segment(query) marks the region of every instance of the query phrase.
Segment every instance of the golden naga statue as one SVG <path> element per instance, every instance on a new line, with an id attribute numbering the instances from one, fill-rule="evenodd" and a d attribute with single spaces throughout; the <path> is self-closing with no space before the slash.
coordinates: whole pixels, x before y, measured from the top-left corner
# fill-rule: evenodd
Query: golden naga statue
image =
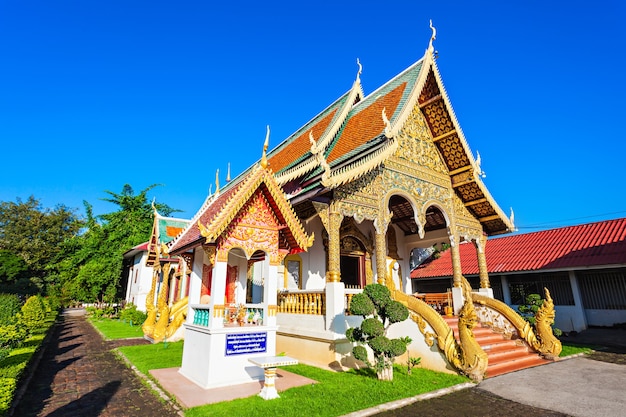
<path id="1" fill-rule="evenodd" d="M 478 319 L 473 303 L 471 293 L 471 289 L 464 287 L 464 294 L 465 302 L 459 313 L 458 328 L 460 344 L 460 348 L 455 358 L 453 358 L 453 365 L 464 374 L 470 377 L 473 381 L 479 382 L 483 380 L 488 364 L 488 359 L 487 355 L 475 339 L 473 330 L 477 323 Z"/>
<path id="2" fill-rule="evenodd" d="M 167 341 L 172 337 L 184 322 L 186 318 L 188 300 L 188 296 L 178 301 L 170 308 L 167 301 L 169 293 L 169 287 L 165 279 L 159 293 L 156 308 L 153 302 L 157 276 L 159 275 L 157 270 L 153 278 L 153 284 L 147 298 L 146 307 L 148 316 L 142 327 L 145 336 L 155 342 Z M 169 271 L 169 264 L 164 269 Z"/>
<path id="3" fill-rule="evenodd" d="M 145 336 L 152 335 L 154 330 L 155 325 L 157 316 L 157 311 L 155 307 L 153 302 L 156 289 L 156 284 L 158 276 L 158 271 L 156 267 L 153 273 L 153 277 L 150 291 L 147 295 L 146 302 L 146 307 L 147 317 L 145 321 L 142 326 L 142 330 Z"/>
<path id="4" fill-rule="evenodd" d="M 544 288 L 546 297 L 540 308 L 538 310 L 535 315 L 535 322 L 536 338 L 533 344 L 533 348 L 538 351 L 541 355 L 547 359 L 554 360 L 558 359 L 562 349 L 562 344 L 554 335 L 552 328 L 554 322 L 555 316 L 554 304 L 548 289 Z"/>
<path id="5" fill-rule="evenodd" d="M 455 339 L 453 331 L 441 315 L 428 304 L 414 297 L 398 291 L 392 291 L 392 297 L 409 307 L 410 317 L 417 325 L 420 331 L 425 337 L 425 341 L 430 347 L 436 342 L 438 347 L 452 366 L 460 372 L 466 375 L 476 382 L 480 382 L 484 377 L 488 363 L 487 355 L 476 341 L 473 334 L 473 330 L 478 320 L 473 304 L 470 291 L 465 288 L 465 302 L 459 314 L 459 342 Z M 431 327 L 434 333 L 427 330 L 427 323 Z"/>

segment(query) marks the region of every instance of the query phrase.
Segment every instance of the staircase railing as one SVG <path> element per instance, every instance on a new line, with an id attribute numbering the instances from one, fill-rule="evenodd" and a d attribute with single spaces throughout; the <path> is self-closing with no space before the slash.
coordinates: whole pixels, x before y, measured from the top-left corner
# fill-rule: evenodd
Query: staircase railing
<path id="1" fill-rule="evenodd" d="M 553 301 L 548 290 L 545 288 L 546 298 L 542 306 L 535 316 L 536 320 L 536 327 L 538 334 L 535 334 L 532 325 L 506 304 L 499 300 L 495 299 L 476 293 L 471 292 L 472 301 L 477 304 L 488 308 L 503 316 L 513 327 L 519 337 L 527 342 L 529 346 L 547 359 L 554 360 L 558 358 L 562 348 L 560 341 L 553 335 L 551 325 L 554 320 L 554 306 Z M 486 318 L 487 324 L 491 325 L 497 330 L 503 331 L 508 336 L 510 337 L 513 329 L 508 328 L 507 323 L 496 316 L 486 317 L 490 314 L 487 312 L 482 312 L 483 317 Z"/>
<path id="2" fill-rule="evenodd" d="M 436 340 L 438 347 L 443 353 L 450 364 L 460 372 L 468 376 L 474 381 L 479 382 L 483 379 L 488 363 L 487 355 L 474 339 L 472 329 L 477 324 L 477 319 L 472 302 L 466 302 L 461 310 L 459 317 L 459 342 L 455 339 L 453 331 L 440 314 L 425 302 L 410 295 L 397 291 L 392 291 L 392 297 L 407 306 L 410 313 L 410 317 L 417 325 L 420 331 L 425 337 L 426 343 L 431 347 Z M 427 330 L 427 323 L 433 329 L 434 334 Z"/>

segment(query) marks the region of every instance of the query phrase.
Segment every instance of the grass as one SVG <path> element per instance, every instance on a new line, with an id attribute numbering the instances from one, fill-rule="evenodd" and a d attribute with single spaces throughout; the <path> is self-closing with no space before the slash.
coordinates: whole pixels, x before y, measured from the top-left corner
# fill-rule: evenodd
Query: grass
<path id="1" fill-rule="evenodd" d="M 420 368 L 414 368 L 409 376 L 405 367 L 395 366 L 394 381 L 379 381 L 374 372 L 360 371 L 334 372 L 306 365 L 296 365 L 288 367 L 289 371 L 318 381 L 318 383 L 289 389 L 280 393 L 281 398 L 277 401 L 267 401 L 256 395 L 243 399 L 191 408 L 185 411 L 185 417 L 207 416 L 234 416 L 278 415 L 282 417 L 297 416 L 338 416 L 384 403 L 417 395 L 466 382 L 467 378 L 456 375 L 440 373 Z"/>
<path id="2" fill-rule="evenodd" d="M 589 354 L 593 351 L 593 347 L 588 346 L 569 343 L 562 343 L 562 350 L 559 357 L 564 357 L 578 354 L 582 353 L 585 354 Z"/>
<path id="3" fill-rule="evenodd" d="M 291 372 L 316 380 L 317 384 L 293 388 L 280 393 L 281 397 L 280 401 L 267 401 L 257 396 L 193 408 L 185 410 L 185 416 L 229 416 L 266 415 L 297 416 L 307 415 L 324 416 L 337 416 L 387 402 L 417 395 L 469 381 L 464 377 L 455 375 L 440 373 L 420 368 L 414 368 L 409 376 L 405 367 L 396 367 L 393 382 L 378 381 L 375 374 L 366 370 L 360 371 L 351 371 L 339 373 L 305 365 L 296 365 L 286 368 Z M 174 343 L 131 346 L 117 348 L 144 374 L 149 376 L 149 370 L 154 369 L 177 367 L 181 366 L 183 341 Z M 339 397 L 342 401 L 333 401 Z"/>
<path id="4" fill-rule="evenodd" d="M 117 349 L 132 363 L 136 366 L 139 371 L 148 376 L 151 369 L 160 369 L 165 368 L 180 367 L 182 361 L 183 341 L 178 342 L 120 347 Z"/>
<path id="5" fill-rule="evenodd" d="M 102 333 L 107 340 L 130 338 L 142 338 L 144 335 L 140 324 L 133 324 L 131 327 L 130 323 L 118 320 L 108 319 L 101 319 L 89 318 L 89 320 L 96 329 Z"/>

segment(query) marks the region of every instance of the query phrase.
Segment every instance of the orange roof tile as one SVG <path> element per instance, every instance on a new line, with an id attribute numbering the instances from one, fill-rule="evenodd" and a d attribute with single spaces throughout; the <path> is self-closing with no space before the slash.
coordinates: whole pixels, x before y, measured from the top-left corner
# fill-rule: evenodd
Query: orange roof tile
<path id="1" fill-rule="evenodd" d="M 317 122 L 313 127 L 308 129 L 295 139 L 289 145 L 270 157 L 269 161 L 269 165 L 273 172 L 278 172 L 294 162 L 304 155 L 312 148 L 309 139 L 309 134 L 312 130 L 314 139 L 318 140 L 323 133 L 325 132 L 336 113 L 337 109 L 334 110 Z"/>
<path id="2" fill-rule="evenodd" d="M 408 83 L 404 82 L 383 96 L 376 98 L 372 103 L 362 102 L 368 106 L 361 109 L 359 103 L 355 108 L 358 112 L 350 115 L 345 127 L 343 129 L 339 138 L 328 155 L 327 159 L 328 163 L 332 162 L 378 136 L 383 132 L 385 126 L 382 117 L 382 113 L 383 107 L 389 118 L 394 114 L 399 103 L 402 97 Z"/>

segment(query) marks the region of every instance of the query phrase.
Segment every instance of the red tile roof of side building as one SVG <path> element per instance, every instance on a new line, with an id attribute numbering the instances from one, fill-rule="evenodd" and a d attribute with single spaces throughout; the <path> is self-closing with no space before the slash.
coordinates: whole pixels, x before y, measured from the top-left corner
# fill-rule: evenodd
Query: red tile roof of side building
<path id="1" fill-rule="evenodd" d="M 626 218 L 622 218 L 523 234 L 515 235 L 488 240 L 485 250 L 488 272 L 492 274 L 527 271 L 568 269 L 626 264 Z M 411 278 L 452 277 L 452 264 L 450 250 L 446 250 L 439 258 L 421 265 L 411 272 Z M 479 274 L 476 248 L 472 243 L 464 243 L 459 246 L 461 258 L 462 274 L 467 275 L 475 275 Z"/>

